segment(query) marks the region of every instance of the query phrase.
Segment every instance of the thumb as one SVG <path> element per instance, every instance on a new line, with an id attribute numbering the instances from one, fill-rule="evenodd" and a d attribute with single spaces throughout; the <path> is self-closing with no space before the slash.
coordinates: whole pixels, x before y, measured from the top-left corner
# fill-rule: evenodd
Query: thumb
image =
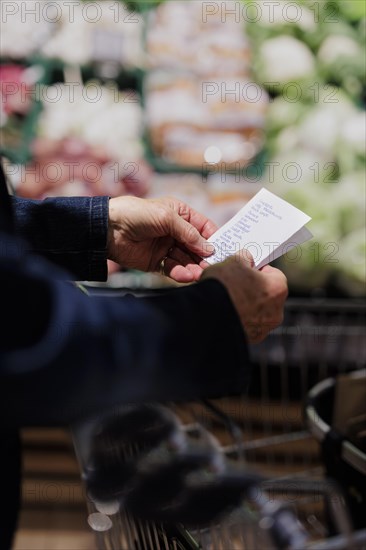
<path id="1" fill-rule="evenodd" d="M 254 259 L 250 251 L 244 248 L 239 251 L 235 256 L 236 259 L 238 259 L 249 266 L 250 267 L 254 267 L 255 264 Z"/>
<path id="2" fill-rule="evenodd" d="M 214 247 L 203 238 L 197 229 L 193 225 L 186 221 L 174 212 L 171 221 L 170 233 L 173 238 L 185 246 L 190 251 L 202 257 L 210 256 L 214 251 Z"/>

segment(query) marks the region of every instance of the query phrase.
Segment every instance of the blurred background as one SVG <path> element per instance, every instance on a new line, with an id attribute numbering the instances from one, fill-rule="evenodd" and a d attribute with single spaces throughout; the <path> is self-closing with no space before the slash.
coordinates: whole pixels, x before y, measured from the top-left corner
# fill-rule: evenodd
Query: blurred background
<path id="1" fill-rule="evenodd" d="M 318 299 L 340 298 L 353 302 L 365 298 L 366 259 L 365 108 L 366 90 L 365 73 L 366 3 L 358 0 L 238 2 L 172 1 L 162 2 L 84 1 L 13 0 L 1 2 L 1 149 L 9 181 L 18 195 L 31 198 L 51 196 L 132 194 L 143 198 L 174 194 L 222 225 L 263 186 L 311 215 L 309 227 L 315 238 L 277 261 L 288 277 L 291 297 Z M 54 534 L 65 522 L 74 533 L 57 546 L 57 536 L 50 539 L 35 526 L 45 520 L 29 508 L 17 548 L 92 548 L 92 539 L 79 525 L 85 525 L 78 510 L 85 497 L 78 481 L 78 466 L 70 454 L 71 442 L 63 432 L 29 433 L 25 436 L 28 443 L 26 493 L 31 503 L 50 509 L 54 498 L 58 516 L 49 515 Z M 109 286 L 153 287 L 165 284 L 158 275 L 124 272 L 110 262 Z M 60 519 L 59 506 L 64 500 L 75 507 Z"/>
<path id="2" fill-rule="evenodd" d="M 221 224 L 231 217 L 262 185 L 311 215 L 314 240 L 287 255 L 281 262 L 296 295 L 320 290 L 328 295 L 365 295 L 365 265 L 365 3 L 360 1 L 282 2 L 224 2 L 133 2 L 107 1 L 73 3 L 21 0 L 2 4 L 1 73 L 1 150 L 9 160 L 7 172 L 18 195 L 35 198 L 62 195 L 108 194 L 112 196 L 126 193 L 144 197 L 170 193 L 186 200 Z"/>

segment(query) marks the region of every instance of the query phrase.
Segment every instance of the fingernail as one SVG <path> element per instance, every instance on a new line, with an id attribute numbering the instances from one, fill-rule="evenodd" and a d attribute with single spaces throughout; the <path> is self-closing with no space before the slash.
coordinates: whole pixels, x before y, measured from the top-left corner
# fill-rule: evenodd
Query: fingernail
<path id="1" fill-rule="evenodd" d="M 210 256 L 215 252 L 215 248 L 213 244 L 208 242 L 205 242 L 203 245 L 204 256 Z"/>

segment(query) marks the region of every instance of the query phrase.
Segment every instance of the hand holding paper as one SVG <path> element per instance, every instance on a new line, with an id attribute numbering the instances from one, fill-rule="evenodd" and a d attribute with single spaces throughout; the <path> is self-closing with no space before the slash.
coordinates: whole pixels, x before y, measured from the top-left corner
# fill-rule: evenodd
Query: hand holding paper
<path id="1" fill-rule="evenodd" d="M 282 323 L 285 303 L 288 293 L 286 277 L 281 271 L 271 266 L 267 266 L 261 271 L 253 269 L 251 261 L 247 254 L 239 253 L 220 263 L 210 266 L 204 270 L 200 280 L 203 281 L 210 278 L 216 279 L 225 287 L 248 339 L 250 343 L 257 343 L 263 340 L 271 331 Z"/>
<path id="2" fill-rule="evenodd" d="M 211 265 L 222 261 L 243 249 L 249 250 L 253 256 L 255 269 L 259 269 L 299 245 L 312 238 L 311 232 L 304 226 L 311 218 L 306 214 L 282 199 L 267 190 L 262 188 L 237 214 L 209 238 L 208 242 L 213 244 L 215 248 L 215 253 L 205 260 Z"/>

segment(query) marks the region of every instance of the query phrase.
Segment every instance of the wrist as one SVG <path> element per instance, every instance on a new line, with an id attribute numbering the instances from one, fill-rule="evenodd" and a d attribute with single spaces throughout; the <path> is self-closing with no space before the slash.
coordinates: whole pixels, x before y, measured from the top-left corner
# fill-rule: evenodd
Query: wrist
<path id="1" fill-rule="evenodd" d="M 117 216 L 116 199 L 110 197 L 108 207 L 108 218 L 107 241 L 107 257 L 111 260 L 115 260 L 115 247 L 116 235 L 118 231 L 118 223 Z"/>
<path id="2" fill-rule="evenodd" d="M 139 209 L 141 199 L 129 196 L 120 196 L 118 197 L 110 198 L 109 202 L 108 217 L 107 246 L 107 251 L 108 259 L 112 260 L 120 264 L 122 259 L 126 254 L 130 242 L 133 237 L 133 231 L 136 221 L 132 221 L 136 218 L 136 209 Z"/>

